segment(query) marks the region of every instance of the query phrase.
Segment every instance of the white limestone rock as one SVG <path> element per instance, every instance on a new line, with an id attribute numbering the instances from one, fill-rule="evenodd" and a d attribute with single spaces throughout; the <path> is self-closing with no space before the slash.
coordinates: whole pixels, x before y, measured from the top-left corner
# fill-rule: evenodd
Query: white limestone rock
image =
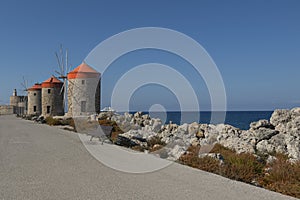
<path id="1" fill-rule="evenodd" d="M 188 129 L 188 134 L 191 135 L 196 135 L 199 131 L 199 124 L 196 122 L 192 122 L 194 123 L 189 124 Z"/>
<path id="2" fill-rule="evenodd" d="M 278 109 L 279 110 L 275 110 L 272 115 L 270 119 L 271 124 L 275 126 L 275 127 L 279 125 L 280 124 L 284 124 L 291 120 L 291 114 L 290 110 Z"/>
<path id="3" fill-rule="evenodd" d="M 273 125 L 267 120 L 260 120 L 256 122 L 252 122 L 250 125 L 250 130 L 256 130 L 260 128 L 268 128 L 273 129 L 275 128 L 274 125 Z"/>
<path id="4" fill-rule="evenodd" d="M 182 146 L 178 145 L 175 145 L 173 148 L 172 147 L 168 153 L 168 158 L 166 159 L 170 160 L 175 161 L 179 159 L 182 154 L 186 152 L 186 148 Z"/>

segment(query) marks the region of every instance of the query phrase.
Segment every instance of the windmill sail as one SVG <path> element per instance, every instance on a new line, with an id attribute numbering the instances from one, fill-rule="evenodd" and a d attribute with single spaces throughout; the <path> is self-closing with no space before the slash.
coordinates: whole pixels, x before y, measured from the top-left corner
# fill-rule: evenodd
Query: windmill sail
<path id="1" fill-rule="evenodd" d="M 22 89 L 19 90 L 25 95 L 19 96 L 16 95 L 14 98 L 15 98 L 15 108 L 16 108 L 14 112 L 17 114 L 22 115 L 27 114 L 28 100 L 28 79 L 27 81 L 23 75 L 22 80 L 22 82 L 20 84 L 22 88 Z"/>
<path id="2" fill-rule="evenodd" d="M 65 112 L 67 111 L 66 109 L 68 108 L 67 103 L 67 74 L 71 68 L 71 65 L 69 65 L 68 56 L 68 52 L 67 48 L 64 52 L 62 44 L 60 47 L 59 53 L 55 52 L 55 54 L 58 64 L 59 71 L 55 70 L 55 71 L 58 75 L 58 78 L 63 80 L 63 84 L 61 90 L 60 89 L 60 94 L 63 95 L 63 108 Z"/>

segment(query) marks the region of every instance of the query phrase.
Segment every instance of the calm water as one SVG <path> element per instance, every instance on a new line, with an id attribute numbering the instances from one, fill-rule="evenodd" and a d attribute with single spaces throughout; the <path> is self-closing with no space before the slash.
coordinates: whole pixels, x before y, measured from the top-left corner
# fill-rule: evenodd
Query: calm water
<path id="1" fill-rule="evenodd" d="M 150 112 L 152 113 L 145 112 L 143 113 L 150 114 L 151 117 L 158 118 L 162 119 L 163 122 L 168 123 L 171 121 L 176 124 L 191 123 L 197 121 L 200 123 L 210 123 L 214 124 L 223 123 L 229 124 L 236 127 L 244 130 L 248 129 L 251 122 L 257 121 L 261 119 L 265 119 L 269 120 L 273 111 L 227 111 L 226 113 L 222 112 L 215 112 L 213 113 L 215 117 L 213 121 L 211 121 L 212 112 L 169 112 L 165 113 L 161 112 Z M 223 121 L 223 117 L 225 113 L 225 122 Z"/>

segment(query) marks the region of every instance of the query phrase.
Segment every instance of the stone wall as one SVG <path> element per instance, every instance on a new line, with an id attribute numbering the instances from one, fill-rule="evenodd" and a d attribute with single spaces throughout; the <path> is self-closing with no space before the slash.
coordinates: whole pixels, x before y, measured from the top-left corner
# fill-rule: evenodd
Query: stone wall
<path id="1" fill-rule="evenodd" d="M 10 105 L 0 105 L 0 115 L 10 115 L 14 114 L 14 106 Z"/>

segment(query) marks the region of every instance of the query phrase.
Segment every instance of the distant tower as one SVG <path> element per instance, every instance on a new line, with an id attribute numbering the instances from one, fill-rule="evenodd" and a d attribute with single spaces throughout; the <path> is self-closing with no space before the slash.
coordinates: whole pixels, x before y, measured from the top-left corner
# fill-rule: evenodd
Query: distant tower
<path id="1" fill-rule="evenodd" d="M 15 89 L 14 88 L 12 96 L 10 96 L 10 105 L 16 107 L 18 107 L 19 99 L 19 97 L 17 95 L 17 90 Z"/>
<path id="2" fill-rule="evenodd" d="M 12 96 L 10 96 L 10 105 L 13 106 L 13 113 L 16 114 L 18 113 L 18 109 L 19 97 L 17 95 L 17 90 L 15 89 L 14 88 Z"/>
<path id="3" fill-rule="evenodd" d="M 17 96 L 17 91 L 18 90 L 14 89 L 13 94 L 13 96 Z"/>
<path id="4" fill-rule="evenodd" d="M 35 85 L 28 89 L 28 115 L 41 115 L 42 112 L 41 105 L 42 88 L 41 84 L 36 83 Z"/>
<path id="5" fill-rule="evenodd" d="M 61 91 L 63 84 L 62 82 L 53 76 L 48 79 L 42 83 L 41 88 L 42 86 L 42 115 L 45 116 L 51 116 L 64 115 L 63 102 L 63 92 L 65 91 Z"/>
<path id="6" fill-rule="evenodd" d="M 100 78 L 101 74 L 88 65 L 84 62 L 81 64 L 72 71 L 68 73 L 67 77 L 68 81 L 68 116 L 77 116 L 94 114 L 100 112 Z"/>

